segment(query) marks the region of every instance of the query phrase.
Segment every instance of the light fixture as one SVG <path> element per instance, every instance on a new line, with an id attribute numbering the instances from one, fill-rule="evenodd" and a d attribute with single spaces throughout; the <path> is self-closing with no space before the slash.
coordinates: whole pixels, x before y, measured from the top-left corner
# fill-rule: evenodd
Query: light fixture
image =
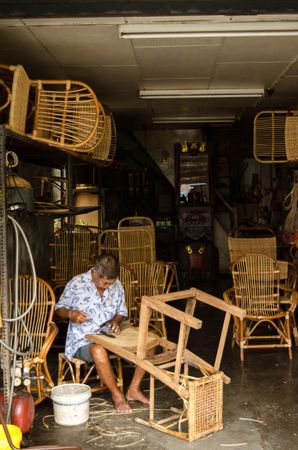
<path id="1" fill-rule="evenodd" d="M 220 116 L 215 116 L 209 115 L 211 116 L 188 116 L 190 117 L 185 116 L 169 117 L 161 116 L 152 118 L 152 122 L 156 124 L 167 124 L 198 123 L 232 123 L 237 120 L 237 116 L 230 116 L 226 115 Z"/>
<path id="2" fill-rule="evenodd" d="M 231 88 L 227 89 L 192 89 L 152 90 L 139 90 L 139 97 L 145 99 L 164 99 L 187 98 L 238 98 L 251 97 L 256 98 L 264 96 L 264 89 L 236 89 Z"/>
<path id="3" fill-rule="evenodd" d="M 124 39 L 174 38 L 211 37 L 247 37 L 270 36 L 298 36 L 298 22 L 291 20 L 281 20 L 280 16 L 273 20 L 262 19 L 259 15 L 258 18 L 254 20 L 250 18 L 224 18 L 217 20 L 200 20 L 190 23 L 180 23 L 166 22 L 168 23 L 157 22 L 148 24 L 142 23 L 135 23 L 120 25 L 119 28 L 120 37 Z"/>

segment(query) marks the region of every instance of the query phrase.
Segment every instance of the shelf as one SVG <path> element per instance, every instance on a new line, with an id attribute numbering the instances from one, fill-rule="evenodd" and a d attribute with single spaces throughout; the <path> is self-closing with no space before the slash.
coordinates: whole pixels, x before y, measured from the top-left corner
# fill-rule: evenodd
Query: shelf
<path id="1" fill-rule="evenodd" d="M 66 207 L 54 208 L 54 204 L 50 208 L 50 204 L 44 204 L 44 207 L 40 207 L 40 208 L 35 207 L 31 212 L 30 210 L 31 214 L 33 214 L 39 216 L 46 216 L 54 218 L 58 218 L 77 215 L 84 214 L 94 211 L 99 210 L 102 206 L 102 205 L 86 207 Z"/>

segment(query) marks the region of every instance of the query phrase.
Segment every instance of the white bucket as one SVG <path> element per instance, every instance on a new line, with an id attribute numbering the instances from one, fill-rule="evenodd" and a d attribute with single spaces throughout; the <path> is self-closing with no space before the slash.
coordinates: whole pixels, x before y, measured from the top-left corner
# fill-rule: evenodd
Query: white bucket
<path id="1" fill-rule="evenodd" d="M 51 397 L 53 401 L 54 411 L 54 419 L 57 424 L 67 426 L 73 426 L 85 423 L 89 418 L 89 402 L 91 395 L 91 390 L 89 386 L 84 384 L 70 383 L 72 384 L 62 384 L 51 389 Z"/>

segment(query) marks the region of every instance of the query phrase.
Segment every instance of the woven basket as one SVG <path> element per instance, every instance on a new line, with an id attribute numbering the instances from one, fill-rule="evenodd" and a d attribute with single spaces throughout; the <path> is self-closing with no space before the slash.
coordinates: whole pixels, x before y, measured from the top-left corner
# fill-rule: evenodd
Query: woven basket
<path id="1" fill-rule="evenodd" d="M 290 162 L 297 162 L 298 160 L 298 116 L 288 116 L 287 118 L 286 116 L 285 129 L 285 144 L 287 160 Z"/>
<path id="2" fill-rule="evenodd" d="M 228 237 L 228 245 L 230 256 L 230 262 L 233 263 L 236 259 L 245 254 L 249 252 L 259 252 L 264 253 L 270 256 L 275 259 L 277 258 L 277 249 L 276 236 L 270 228 L 264 227 L 249 228 L 245 227 L 235 227 L 230 233 Z M 265 234 L 266 232 L 266 236 L 260 236 L 260 233 Z M 247 238 L 247 233 L 251 234 Z M 244 232 L 246 235 L 243 236 Z M 256 235 L 259 233 L 259 236 Z"/>

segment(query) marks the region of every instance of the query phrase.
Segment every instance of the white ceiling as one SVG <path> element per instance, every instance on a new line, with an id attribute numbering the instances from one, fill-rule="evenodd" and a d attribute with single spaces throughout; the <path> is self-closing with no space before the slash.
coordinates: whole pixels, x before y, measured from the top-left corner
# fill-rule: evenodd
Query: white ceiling
<path id="1" fill-rule="evenodd" d="M 165 116 L 207 116 L 236 115 L 240 117 L 252 108 L 264 109 L 284 109 L 296 107 L 298 100 L 298 36 L 215 37 L 124 39 L 119 38 L 119 26 L 128 23 L 145 24 L 157 22 L 162 25 L 188 23 L 196 26 L 200 24 L 216 26 L 221 22 L 227 30 L 232 22 L 249 22 L 261 26 L 270 20 L 282 25 L 290 21 L 298 24 L 298 15 L 279 16 L 217 17 L 193 17 L 187 19 L 182 17 L 136 18 L 131 17 L 60 19 L 0 19 L 0 64 L 22 64 L 32 79 L 77 79 L 86 82 L 93 88 L 101 102 L 108 105 L 118 120 L 125 120 L 132 128 L 141 126 L 151 127 L 152 117 Z M 139 89 L 223 89 L 227 88 L 247 89 L 261 88 L 273 93 L 261 99 L 252 98 L 190 99 L 139 99 Z"/>

